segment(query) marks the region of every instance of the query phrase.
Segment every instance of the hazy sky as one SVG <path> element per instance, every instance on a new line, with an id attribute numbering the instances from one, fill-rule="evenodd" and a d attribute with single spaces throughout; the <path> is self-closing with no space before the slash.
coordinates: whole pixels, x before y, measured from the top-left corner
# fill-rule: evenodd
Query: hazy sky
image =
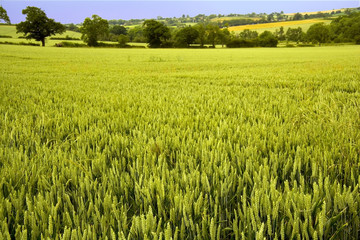
<path id="1" fill-rule="evenodd" d="M 360 7 L 360 1 L 289 1 L 291 0 L 275 1 L 266 0 L 258 1 L 243 1 L 245 0 L 231 1 L 192 1 L 188 0 L 184 1 L 175 1 L 171 0 L 155 1 L 146 0 L 138 1 L 119 1 L 111 0 L 103 1 L 79 0 L 75 1 L 65 0 L 61 1 L 55 0 L 29 0 L 25 1 L 15 0 L 0 0 L 1 5 L 6 9 L 12 23 L 17 23 L 25 20 L 25 16 L 21 14 L 22 9 L 26 8 L 26 6 L 35 6 L 40 8 L 46 12 L 47 16 L 63 23 L 81 23 L 87 17 L 91 17 L 94 13 L 105 19 L 115 19 L 156 18 L 157 16 L 168 17 L 179 17 L 183 14 L 193 16 L 200 14 L 222 14 L 239 13 L 241 14 L 254 12 L 259 13 L 283 12 L 287 13 L 310 11 L 329 10 L 341 8 L 347 8 Z"/>

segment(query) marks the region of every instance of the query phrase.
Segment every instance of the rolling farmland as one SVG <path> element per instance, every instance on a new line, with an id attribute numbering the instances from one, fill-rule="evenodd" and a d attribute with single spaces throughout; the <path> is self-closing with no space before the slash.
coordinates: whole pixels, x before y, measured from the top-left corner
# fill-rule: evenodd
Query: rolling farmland
<path id="1" fill-rule="evenodd" d="M 360 46 L 277 49 L 142 49 L 46 48 L 0 45 L 0 239 L 260 239 L 359 239 L 360 179 Z"/>
<path id="2" fill-rule="evenodd" d="M 309 27 L 314 24 L 323 22 L 326 24 L 330 24 L 332 20 L 314 19 L 307 19 L 309 20 L 289 21 L 282 22 L 266 23 L 262 24 L 244 25 L 239 26 L 229 27 L 229 31 L 236 32 L 240 32 L 246 29 L 255 30 L 261 33 L 262 32 L 267 30 L 268 31 L 275 32 L 275 30 L 280 28 L 282 26 L 284 27 L 285 31 L 290 27 L 291 28 L 295 28 L 300 27 L 306 32 Z"/>

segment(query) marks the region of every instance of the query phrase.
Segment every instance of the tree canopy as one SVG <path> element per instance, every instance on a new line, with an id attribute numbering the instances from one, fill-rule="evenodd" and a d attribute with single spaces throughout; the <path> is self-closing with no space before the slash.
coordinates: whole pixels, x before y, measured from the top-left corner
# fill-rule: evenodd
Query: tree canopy
<path id="1" fill-rule="evenodd" d="M 0 20 L 6 21 L 4 22 L 8 24 L 9 24 L 11 23 L 6 11 L 1 5 L 0 8 Z"/>
<path id="2" fill-rule="evenodd" d="M 317 23 L 311 26 L 310 27 L 307 32 L 307 39 L 313 42 L 319 43 L 319 45 L 320 45 L 329 41 L 330 37 L 330 33 L 328 25 L 327 27 L 324 23 Z"/>
<path id="3" fill-rule="evenodd" d="M 124 26 L 117 25 L 113 26 L 110 30 L 110 34 L 111 33 L 118 36 L 121 35 L 125 35 L 127 34 L 127 30 Z"/>
<path id="4" fill-rule="evenodd" d="M 97 15 L 92 15 L 92 19 L 88 18 L 85 19 L 80 30 L 82 34 L 82 38 L 88 45 L 89 46 L 97 46 L 98 44 L 99 38 L 108 34 L 109 32 L 109 25 L 107 20 L 103 19 Z"/>
<path id="5" fill-rule="evenodd" d="M 190 26 L 189 26 L 179 30 L 176 34 L 177 45 L 181 47 L 184 46 L 189 47 L 190 45 L 191 44 L 195 42 L 199 35 L 199 32 L 194 28 Z"/>
<path id="6" fill-rule="evenodd" d="M 66 29 L 65 26 L 58 22 L 55 22 L 54 19 L 50 19 L 46 16 L 45 12 L 40 9 L 41 8 L 27 6 L 27 8 L 22 11 L 22 14 L 26 15 L 26 21 L 18 23 L 16 27 L 18 33 L 23 32 L 27 39 L 34 39 L 37 41 L 41 41 L 43 47 L 45 45 L 45 38 L 52 35 L 64 33 Z"/>
<path id="7" fill-rule="evenodd" d="M 143 23 L 144 29 L 144 35 L 150 48 L 157 48 L 163 46 L 166 41 L 171 37 L 170 30 L 169 28 L 162 23 L 154 20 L 147 20 Z"/>
<path id="8" fill-rule="evenodd" d="M 360 44 L 360 13 L 351 13 L 350 15 L 346 16 L 341 16 L 331 22 L 330 27 L 333 35 L 336 41 L 341 42 L 345 41 L 346 42 L 355 40 L 357 44 Z"/>

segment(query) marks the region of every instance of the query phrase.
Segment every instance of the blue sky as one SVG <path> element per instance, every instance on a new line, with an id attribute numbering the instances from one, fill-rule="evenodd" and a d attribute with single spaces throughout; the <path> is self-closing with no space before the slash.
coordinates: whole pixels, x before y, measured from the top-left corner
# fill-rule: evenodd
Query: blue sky
<path id="1" fill-rule="evenodd" d="M 168 17 L 179 17 L 183 14 L 193 16 L 200 14 L 222 14 L 239 13 L 241 14 L 254 12 L 259 13 L 267 13 L 284 11 L 286 13 L 310 11 L 330 10 L 334 9 L 360 7 L 359 1 L 328 1 L 324 0 L 312 1 L 292 1 L 288 0 L 276 1 L 267 0 L 257 1 L 233 0 L 228 1 L 204 0 L 192 1 L 188 0 L 182 1 L 167 0 L 157 1 L 144 0 L 140 1 L 118 1 L 114 0 L 100 1 L 79 0 L 75 1 L 65 0 L 61 1 L 55 0 L 29 0 L 25 1 L 17 0 L 0 0 L 1 5 L 6 9 L 12 23 L 17 23 L 25 20 L 25 16 L 21 14 L 22 9 L 26 8 L 26 6 L 34 6 L 39 7 L 46 12 L 47 16 L 63 23 L 81 23 L 87 17 L 91 17 L 94 13 L 105 19 L 115 19 L 156 18 L 157 16 Z"/>

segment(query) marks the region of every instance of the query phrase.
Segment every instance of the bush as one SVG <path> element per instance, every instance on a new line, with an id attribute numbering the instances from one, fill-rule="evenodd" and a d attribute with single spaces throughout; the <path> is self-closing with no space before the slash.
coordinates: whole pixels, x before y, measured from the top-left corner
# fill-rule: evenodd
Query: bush
<path id="1" fill-rule="evenodd" d="M 277 47 L 278 41 L 278 39 L 269 31 L 264 31 L 263 33 L 259 35 L 259 46 L 264 47 Z"/>
<path id="2" fill-rule="evenodd" d="M 256 47 L 258 44 L 256 40 L 251 40 L 239 39 L 235 39 L 229 42 L 228 42 L 226 46 L 229 48 L 247 48 Z"/>
<path id="3" fill-rule="evenodd" d="M 301 47 L 315 47 L 315 45 L 313 44 L 299 44 L 296 46 Z"/>
<path id="4" fill-rule="evenodd" d="M 0 44 L 14 45 L 18 45 L 31 46 L 40 46 L 40 44 L 34 43 L 28 43 L 22 42 L 18 43 L 5 41 L 6 42 L 0 42 Z"/>
<path id="5" fill-rule="evenodd" d="M 55 46 L 58 47 L 86 47 L 87 45 L 79 43 L 67 42 L 59 42 L 61 43 L 56 43 Z"/>
<path id="6" fill-rule="evenodd" d="M 0 35 L 0 38 L 12 38 L 12 36 L 4 35 Z"/>
<path id="7" fill-rule="evenodd" d="M 78 38 L 74 38 L 68 36 L 68 34 L 65 38 L 57 37 L 52 37 L 49 39 L 54 40 L 81 40 Z"/>

